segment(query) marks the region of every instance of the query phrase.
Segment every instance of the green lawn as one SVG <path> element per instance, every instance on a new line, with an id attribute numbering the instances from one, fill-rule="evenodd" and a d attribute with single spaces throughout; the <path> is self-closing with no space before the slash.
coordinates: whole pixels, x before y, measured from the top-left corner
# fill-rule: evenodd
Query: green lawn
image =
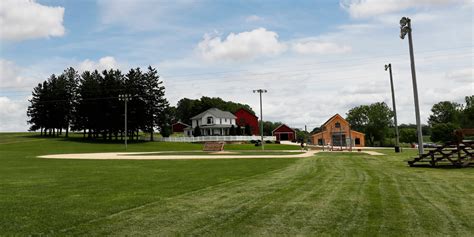
<path id="1" fill-rule="evenodd" d="M 403 153 L 395 155 L 391 150 L 382 150 L 387 156 L 371 156 L 364 154 L 330 153 L 320 153 L 311 158 L 295 159 L 161 160 L 80 160 L 36 159 L 37 155 L 64 153 L 123 151 L 123 145 L 115 143 L 92 143 L 79 140 L 47 139 L 21 134 L 0 134 L 0 235 L 183 235 L 265 235 L 349 235 L 368 236 L 379 235 L 402 236 L 470 236 L 474 235 L 474 168 L 454 169 L 409 168 L 404 160 L 416 154 L 414 150 L 405 149 Z M 178 150 L 200 151 L 203 145 L 195 144 L 150 142 L 129 144 L 129 151 L 155 151 Z M 226 150 L 260 149 L 251 145 L 226 145 Z M 265 147 L 275 150 L 288 150 L 286 146 L 273 144 Z"/>

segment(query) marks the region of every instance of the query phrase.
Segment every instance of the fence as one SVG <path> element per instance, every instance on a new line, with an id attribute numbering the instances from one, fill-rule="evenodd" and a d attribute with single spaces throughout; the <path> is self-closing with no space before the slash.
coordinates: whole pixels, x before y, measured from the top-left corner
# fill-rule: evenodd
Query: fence
<path id="1" fill-rule="evenodd" d="M 157 141 L 170 142 L 195 142 L 226 141 L 230 142 L 233 141 L 244 141 L 259 140 L 262 138 L 259 136 L 200 136 L 198 137 L 165 137 L 156 139 Z M 264 136 L 264 141 L 276 141 L 276 137 L 274 136 Z"/>

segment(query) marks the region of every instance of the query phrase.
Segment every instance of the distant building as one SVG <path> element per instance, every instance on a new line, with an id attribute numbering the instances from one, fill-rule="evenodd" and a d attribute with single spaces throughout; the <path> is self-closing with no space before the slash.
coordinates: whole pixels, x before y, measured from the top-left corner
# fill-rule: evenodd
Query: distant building
<path id="1" fill-rule="evenodd" d="M 249 111 L 243 108 L 238 109 L 234 114 L 236 117 L 236 124 L 239 126 L 244 130 L 245 126 L 249 124 L 251 131 L 252 135 L 259 135 L 258 117 Z"/>
<path id="2" fill-rule="evenodd" d="M 172 125 L 172 132 L 175 133 L 180 133 L 184 132 L 184 129 L 188 127 L 189 127 L 191 126 L 180 121 L 177 122 L 173 124 Z"/>
<path id="3" fill-rule="evenodd" d="M 278 142 L 279 141 L 291 141 L 296 140 L 296 131 L 284 124 L 282 124 L 272 131 L 272 136 L 275 136 Z"/>
<path id="4" fill-rule="evenodd" d="M 237 117 L 233 114 L 227 111 L 223 111 L 216 108 L 211 108 L 191 118 L 192 123 L 191 126 L 184 129 L 186 135 L 193 136 L 195 128 L 199 126 L 200 131 L 202 136 L 210 136 L 217 135 L 215 136 L 224 135 L 229 135 L 230 129 L 233 124 L 236 128 L 236 119 Z"/>
<path id="5" fill-rule="evenodd" d="M 313 144 L 322 145 L 345 146 L 349 146 L 352 141 L 352 146 L 359 147 L 365 147 L 365 134 L 357 131 L 351 130 L 350 125 L 344 118 L 338 114 L 336 114 L 326 121 L 321 127 L 322 131 L 311 136 Z"/>

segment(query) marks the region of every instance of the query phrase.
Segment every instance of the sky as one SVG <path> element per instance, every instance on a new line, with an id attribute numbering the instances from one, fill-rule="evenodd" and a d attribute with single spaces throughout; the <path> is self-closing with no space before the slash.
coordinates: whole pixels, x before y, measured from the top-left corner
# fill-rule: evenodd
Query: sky
<path id="1" fill-rule="evenodd" d="M 0 131 L 28 131 L 26 111 L 33 87 L 53 74 L 59 74 L 68 67 L 73 67 L 81 72 L 87 70 L 121 69 L 125 74 L 130 68 L 153 66 L 157 69 L 166 88 L 166 96 L 173 106 L 182 98 L 219 97 L 225 100 L 249 104 L 255 111 L 259 111 L 259 96 L 251 91 L 261 88 L 268 90 L 263 96 L 263 120 L 283 122 L 294 128 L 315 128 L 337 113 L 345 116 L 349 109 L 359 105 L 384 102 L 392 108 L 389 75 L 384 69 L 385 64 L 392 63 L 398 119 L 399 123 L 416 123 L 409 55 L 408 40 L 400 39 L 399 21 L 404 15 L 412 20 L 413 38 L 420 107 L 422 122 L 426 122 L 433 104 L 445 100 L 463 103 L 465 96 L 474 95 L 473 36 L 473 2 L 469 0 L 376 0 L 250 1 L 170 0 L 1 0 L 0 5 Z"/>

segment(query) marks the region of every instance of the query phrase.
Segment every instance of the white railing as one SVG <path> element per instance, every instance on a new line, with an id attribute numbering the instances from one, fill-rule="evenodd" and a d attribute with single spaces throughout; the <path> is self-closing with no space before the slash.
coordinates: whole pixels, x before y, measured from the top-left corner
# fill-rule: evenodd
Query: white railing
<path id="1" fill-rule="evenodd" d="M 169 142 L 198 142 L 219 141 L 244 141 L 259 140 L 262 138 L 259 136 L 201 136 L 197 137 L 165 137 L 154 139 L 158 141 Z M 276 137 L 274 136 L 264 136 L 264 141 L 276 141 Z"/>

